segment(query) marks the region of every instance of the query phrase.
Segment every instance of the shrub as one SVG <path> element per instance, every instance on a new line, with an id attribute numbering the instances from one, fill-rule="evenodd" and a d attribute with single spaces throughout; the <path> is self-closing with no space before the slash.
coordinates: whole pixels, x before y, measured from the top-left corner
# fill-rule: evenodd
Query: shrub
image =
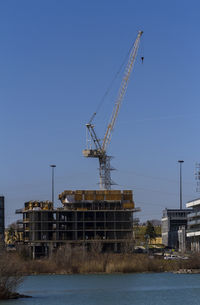
<path id="1" fill-rule="evenodd" d="M 23 280 L 22 273 L 19 266 L 18 261 L 15 256 L 10 255 L 6 254 L 1 254 L 0 257 L 0 299 L 6 299 L 11 297 L 13 293 L 15 293 L 18 286 L 22 281 Z"/>

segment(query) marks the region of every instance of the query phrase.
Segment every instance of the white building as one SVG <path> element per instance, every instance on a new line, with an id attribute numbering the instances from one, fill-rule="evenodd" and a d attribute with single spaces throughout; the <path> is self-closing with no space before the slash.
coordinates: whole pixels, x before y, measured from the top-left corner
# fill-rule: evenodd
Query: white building
<path id="1" fill-rule="evenodd" d="M 192 208 L 192 212 L 189 213 L 187 217 L 188 219 L 187 226 L 188 224 L 186 236 L 189 242 L 191 251 L 200 252 L 200 198 L 193 200 L 188 202 L 186 205 L 187 208 Z"/>

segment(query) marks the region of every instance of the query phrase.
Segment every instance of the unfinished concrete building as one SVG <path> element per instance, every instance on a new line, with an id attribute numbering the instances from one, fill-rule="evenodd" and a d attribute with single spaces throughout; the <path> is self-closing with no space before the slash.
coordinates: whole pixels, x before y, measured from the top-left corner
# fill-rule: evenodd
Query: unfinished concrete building
<path id="1" fill-rule="evenodd" d="M 30 253 L 33 258 L 50 255 L 56 249 L 65 244 L 77 245 L 83 245 L 88 248 L 93 243 L 101 243 L 103 251 L 112 251 L 119 252 L 123 244 L 132 239 L 133 235 L 133 212 L 138 210 L 134 206 L 132 191 L 128 190 L 124 191 L 117 190 L 93 191 L 70 191 L 67 190 L 58 196 L 62 204 L 61 208 L 54 209 L 51 202 L 45 202 L 31 201 L 25 203 L 25 207 L 16 213 L 23 213 L 23 220 L 24 242 L 30 248 Z"/>

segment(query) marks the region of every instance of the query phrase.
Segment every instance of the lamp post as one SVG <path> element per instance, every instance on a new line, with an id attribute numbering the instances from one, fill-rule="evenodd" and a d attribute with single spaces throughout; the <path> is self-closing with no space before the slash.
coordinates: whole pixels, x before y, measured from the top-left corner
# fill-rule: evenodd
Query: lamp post
<path id="1" fill-rule="evenodd" d="M 185 162 L 182 160 L 178 160 L 178 161 L 180 165 L 180 210 L 182 210 L 182 164 Z"/>
<path id="2" fill-rule="evenodd" d="M 52 164 L 52 165 L 49 166 L 52 168 L 52 202 L 54 206 L 54 168 L 57 166 L 55 165 Z"/>

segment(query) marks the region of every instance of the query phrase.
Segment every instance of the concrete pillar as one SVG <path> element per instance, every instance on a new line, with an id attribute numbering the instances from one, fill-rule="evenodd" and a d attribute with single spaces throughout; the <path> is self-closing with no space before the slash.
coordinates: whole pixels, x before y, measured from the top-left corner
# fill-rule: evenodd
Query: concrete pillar
<path id="1" fill-rule="evenodd" d="M 83 240 L 85 240 L 85 212 L 83 212 Z"/>
<path id="2" fill-rule="evenodd" d="M 35 246 L 36 245 L 32 246 L 32 257 L 34 261 L 35 259 Z"/>
<path id="3" fill-rule="evenodd" d="M 77 213 L 76 211 L 74 216 L 75 216 L 74 224 L 75 236 L 75 240 L 77 240 Z"/>
<path id="4" fill-rule="evenodd" d="M 108 238 L 106 236 L 106 212 L 104 212 L 104 238 Z"/>
<path id="5" fill-rule="evenodd" d="M 46 242 L 44 246 L 45 248 L 45 257 L 48 257 L 48 244 Z"/>
<path id="6" fill-rule="evenodd" d="M 59 214 L 60 213 L 56 212 L 56 240 L 60 240 L 59 227 Z"/>
<path id="7" fill-rule="evenodd" d="M 96 239 L 96 210 L 94 213 L 94 239 Z"/>
<path id="8" fill-rule="evenodd" d="M 114 212 L 114 239 L 116 240 L 117 239 L 116 226 L 116 212 Z"/>

